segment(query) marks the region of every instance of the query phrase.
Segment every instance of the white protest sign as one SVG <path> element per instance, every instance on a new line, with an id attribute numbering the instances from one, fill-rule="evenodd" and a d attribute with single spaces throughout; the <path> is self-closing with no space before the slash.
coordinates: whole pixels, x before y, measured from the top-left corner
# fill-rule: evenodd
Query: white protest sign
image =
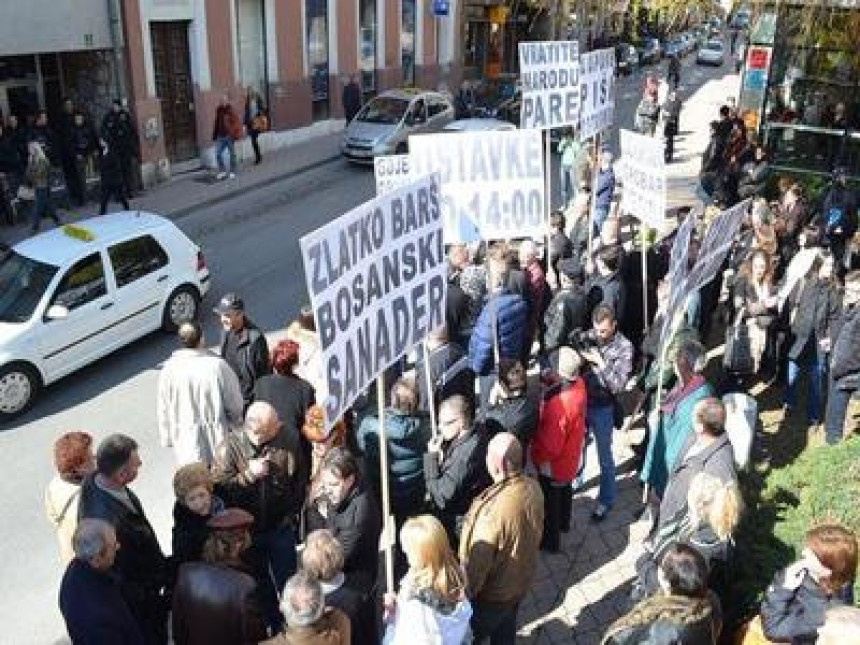
<path id="1" fill-rule="evenodd" d="M 580 61 L 580 101 L 581 105 L 580 128 L 580 139 L 587 139 L 608 128 L 613 124 L 614 116 L 615 98 L 614 94 L 615 82 L 615 48 L 606 48 L 582 54 Z"/>
<path id="2" fill-rule="evenodd" d="M 444 324 L 447 268 L 443 243 L 439 175 L 423 176 L 404 186 L 371 200 L 301 238 L 300 243 L 308 289 L 314 313 L 322 357 L 322 373 L 328 396 L 323 403 L 326 429 L 330 429 L 357 397 L 387 367 L 423 340 L 428 331 Z"/>
<path id="3" fill-rule="evenodd" d="M 376 184 L 376 195 L 382 195 L 396 188 L 409 184 L 413 178 L 410 171 L 410 162 L 408 153 L 398 155 L 385 155 L 374 157 L 374 172 Z"/>
<path id="4" fill-rule="evenodd" d="M 621 206 L 622 211 L 629 213 L 651 228 L 661 228 L 665 218 L 666 204 L 666 176 L 663 143 L 658 139 L 622 129 L 620 131 L 621 157 L 619 168 L 623 183 Z"/>
<path id="5" fill-rule="evenodd" d="M 580 80 L 578 42 L 574 41 L 551 41 L 547 42 L 519 42 L 520 77 L 522 89 L 521 116 L 521 128 L 526 129 L 548 129 L 578 124 L 580 113 Z"/>
<path id="6" fill-rule="evenodd" d="M 409 140 L 412 172 L 417 176 L 439 171 L 441 180 L 441 199 L 446 243 L 544 236 L 549 228 L 545 208 L 545 184 L 543 174 L 544 157 L 540 132 L 533 130 L 502 131 L 447 133 L 413 136 Z"/>

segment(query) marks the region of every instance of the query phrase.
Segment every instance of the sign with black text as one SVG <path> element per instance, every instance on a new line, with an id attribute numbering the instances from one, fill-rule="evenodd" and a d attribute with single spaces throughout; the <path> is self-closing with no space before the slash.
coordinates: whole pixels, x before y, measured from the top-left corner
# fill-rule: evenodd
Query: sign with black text
<path id="1" fill-rule="evenodd" d="M 619 168 L 623 184 L 621 203 L 622 211 L 632 215 L 651 228 L 661 228 L 665 218 L 666 204 L 666 175 L 663 142 L 659 139 L 622 129 L 620 133 L 621 156 Z"/>
<path id="2" fill-rule="evenodd" d="M 428 331 L 444 324 L 447 283 L 447 265 L 443 244 L 440 178 L 435 174 L 416 179 L 411 183 L 371 200 L 301 238 L 300 244 L 308 290 L 313 308 L 322 357 L 322 377 L 326 383 L 328 398 L 323 402 L 326 430 L 330 429 L 354 401 L 380 373 L 424 339 Z"/>
<path id="3" fill-rule="evenodd" d="M 519 42 L 520 77 L 522 90 L 521 115 L 521 128 L 526 129 L 546 129 L 578 125 L 580 116 L 580 66 L 578 45 L 577 41 L 550 41 L 546 42 Z"/>
<path id="4" fill-rule="evenodd" d="M 376 186 L 376 194 L 381 195 L 408 184 L 413 180 L 410 170 L 410 159 L 408 154 L 400 154 L 398 155 L 382 155 L 374 158 L 374 171 Z"/>
<path id="5" fill-rule="evenodd" d="M 598 134 L 612 125 L 614 118 L 615 98 L 614 94 L 615 84 L 615 48 L 606 48 L 582 54 L 580 61 L 580 76 L 581 80 L 580 99 L 581 106 L 580 127 L 580 138 L 584 140 Z"/>
<path id="6" fill-rule="evenodd" d="M 532 130 L 445 133 L 413 136 L 409 139 L 412 172 L 417 176 L 438 172 L 441 180 L 441 202 L 446 243 L 519 238 L 530 236 L 538 238 L 546 234 L 545 187 L 543 172 L 544 158 L 540 132 Z"/>

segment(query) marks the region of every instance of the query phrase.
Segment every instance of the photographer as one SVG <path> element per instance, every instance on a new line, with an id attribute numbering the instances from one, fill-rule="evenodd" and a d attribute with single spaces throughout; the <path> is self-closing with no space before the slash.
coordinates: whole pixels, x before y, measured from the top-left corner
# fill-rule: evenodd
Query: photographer
<path id="1" fill-rule="evenodd" d="M 616 397 L 624 389 L 632 371 L 633 346 L 617 329 L 617 320 L 611 306 L 602 303 L 595 310 L 592 316 L 593 329 L 580 336 L 574 346 L 589 366 L 584 376 L 587 392 L 586 424 L 595 437 L 600 469 L 599 491 L 596 506 L 592 515 L 592 521 L 602 521 L 611 509 L 614 502 L 616 493 L 615 466 L 612 451 L 612 436 L 614 428 L 621 425 L 623 414 Z"/>

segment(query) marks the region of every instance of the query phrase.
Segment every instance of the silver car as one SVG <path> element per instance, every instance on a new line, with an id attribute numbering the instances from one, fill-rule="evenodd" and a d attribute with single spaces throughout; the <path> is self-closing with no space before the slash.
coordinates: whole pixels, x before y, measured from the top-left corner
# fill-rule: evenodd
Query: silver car
<path id="1" fill-rule="evenodd" d="M 375 156 L 408 153 L 408 139 L 409 135 L 439 132 L 455 118 L 455 108 L 447 97 L 437 92 L 411 89 L 398 89 L 384 92 L 367 103 L 345 129 L 341 150 L 343 157 L 357 163 L 372 163 Z"/>
<path id="2" fill-rule="evenodd" d="M 722 41 L 713 38 L 700 47 L 697 56 L 696 63 L 700 65 L 709 65 L 722 66 L 724 61 L 724 50 Z"/>

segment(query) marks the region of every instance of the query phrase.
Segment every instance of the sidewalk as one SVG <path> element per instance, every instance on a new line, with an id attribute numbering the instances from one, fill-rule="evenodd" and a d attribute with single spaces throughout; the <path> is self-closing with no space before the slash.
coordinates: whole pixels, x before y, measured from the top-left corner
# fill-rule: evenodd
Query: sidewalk
<path id="1" fill-rule="evenodd" d="M 214 170 L 203 169 L 174 177 L 169 181 L 143 193 L 129 202 L 133 210 L 150 211 L 176 219 L 196 210 L 207 207 L 222 200 L 235 197 L 334 161 L 340 157 L 341 132 L 319 136 L 315 138 L 267 153 L 259 166 L 249 163 L 242 163 L 239 167 L 236 179 L 216 182 Z M 6 226 L 0 227 L 0 242 L 11 245 L 27 237 L 30 229 L 29 212 L 25 210 L 24 218 L 11 227 Z M 73 221 L 98 215 L 98 204 L 92 202 L 83 207 L 59 210 L 63 221 Z M 110 203 L 109 210 L 117 210 L 118 204 Z M 48 219 L 41 230 L 51 225 Z"/>
<path id="2" fill-rule="evenodd" d="M 602 523 L 592 523 L 589 518 L 595 503 L 599 471 L 595 443 L 588 447 L 583 489 L 574 495 L 570 533 L 563 535 L 560 554 L 541 553 L 532 588 L 520 606 L 518 618 L 518 642 L 539 645 L 599 645 L 609 626 L 631 608 L 629 595 L 635 562 L 642 552 L 642 543 L 649 529 L 647 522 L 637 519 L 636 515 L 641 508 L 641 489 L 635 474 L 627 471 L 633 452 L 629 445 L 641 441 L 643 430 L 639 428 L 626 435 L 616 431 L 613 448 L 618 474 L 618 492 L 615 507 Z M 668 204 L 669 208 L 696 203 L 695 190 L 703 152 L 708 142 L 708 123 L 717 118 L 718 109 L 737 89 L 737 75 L 732 74 L 707 82 L 687 99 L 681 117 L 681 135 L 676 140 L 675 161 L 668 166 Z"/>

